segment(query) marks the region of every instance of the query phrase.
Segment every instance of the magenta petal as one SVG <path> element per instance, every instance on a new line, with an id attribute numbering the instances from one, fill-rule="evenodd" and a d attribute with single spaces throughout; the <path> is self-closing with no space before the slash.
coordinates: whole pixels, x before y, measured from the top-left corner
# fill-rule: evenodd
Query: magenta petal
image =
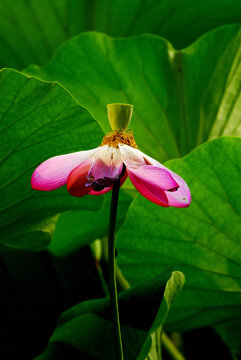
<path id="1" fill-rule="evenodd" d="M 168 203 L 170 206 L 177 207 L 187 207 L 190 205 L 191 201 L 191 194 L 189 189 L 186 183 L 182 183 L 178 190 L 173 192 L 165 191 L 165 193 L 168 199 Z"/>
<path id="2" fill-rule="evenodd" d="M 178 184 L 167 170 L 157 167 L 153 165 L 145 165 L 138 167 L 140 168 L 135 168 L 127 165 L 127 170 L 129 175 L 129 177 L 131 173 L 135 175 L 143 184 L 149 188 L 152 186 L 156 187 L 162 190 L 168 190 L 176 188 L 179 186 Z"/>
<path id="3" fill-rule="evenodd" d="M 66 184 L 69 173 L 77 166 L 82 162 L 85 161 L 93 155 L 96 149 L 78 152 L 53 157 L 47 160 L 38 166 L 35 170 L 32 176 L 31 183 L 33 189 L 45 191 L 50 191 L 58 188 Z"/>
<path id="4" fill-rule="evenodd" d="M 190 191 L 185 181 L 178 175 L 164 166 L 154 159 L 143 153 L 137 149 L 134 149 L 126 145 L 119 145 L 125 165 L 126 165 L 128 173 L 132 182 L 139 192 L 153 202 L 163 206 L 186 207 L 190 205 L 191 201 L 191 196 Z M 166 201 L 166 205 L 162 205 L 162 203 L 158 203 L 158 201 L 165 203 Z M 142 158 L 145 163 L 144 165 L 142 162 Z M 164 192 L 165 197 L 162 196 Z"/>
<path id="5" fill-rule="evenodd" d="M 137 190 L 146 198 L 152 202 L 158 205 L 165 207 L 169 206 L 167 196 L 166 196 L 164 191 L 153 186 L 147 187 L 149 185 L 143 183 L 141 180 L 132 173 L 129 173 L 129 175 L 130 179 Z"/>

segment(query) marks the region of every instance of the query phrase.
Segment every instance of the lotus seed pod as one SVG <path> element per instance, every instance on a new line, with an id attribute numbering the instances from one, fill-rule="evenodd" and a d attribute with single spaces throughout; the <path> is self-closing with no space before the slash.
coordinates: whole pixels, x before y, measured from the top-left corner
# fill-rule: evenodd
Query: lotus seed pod
<path id="1" fill-rule="evenodd" d="M 127 104 L 123 104 L 115 103 L 113 104 L 109 104 L 107 105 L 108 115 L 109 122 L 112 129 L 113 130 L 115 130 L 119 132 L 123 131 L 127 129 L 131 120 L 132 115 L 133 111 L 133 105 Z"/>

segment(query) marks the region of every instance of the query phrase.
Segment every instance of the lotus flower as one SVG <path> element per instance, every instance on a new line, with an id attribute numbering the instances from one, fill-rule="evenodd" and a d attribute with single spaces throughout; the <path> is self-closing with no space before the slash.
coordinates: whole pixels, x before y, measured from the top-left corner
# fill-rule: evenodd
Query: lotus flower
<path id="1" fill-rule="evenodd" d="M 113 183 L 120 178 L 120 185 L 122 185 L 128 176 L 135 187 L 141 194 L 149 200 L 158 205 L 166 207 L 170 206 L 177 207 L 188 207 L 191 201 L 191 195 L 188 186 L 182 178 L 152 158 L 142 152 L 138 149 L 132 134 L 118 128 L 103 138 L 102 144 L 97 148 L 86 151 L 81 151 L 53 157 L 40 164 L 33 173 L 31 183 L 34 190 L 51 191 L 67 184 L 67 190 L 72 196 L 80 197 L 88 194 L 93 195 L 99 195 L 112 190 Z M 111 116 L 111 110 L 116 110 L 113 103 L 109 107 L 109 119 L 113 129 L 118 127 L 110 119 L 120 118 L 120 114 L 115 111 L 114 116 Z M 131 105 L 121 105 L 124 110 Z"/>

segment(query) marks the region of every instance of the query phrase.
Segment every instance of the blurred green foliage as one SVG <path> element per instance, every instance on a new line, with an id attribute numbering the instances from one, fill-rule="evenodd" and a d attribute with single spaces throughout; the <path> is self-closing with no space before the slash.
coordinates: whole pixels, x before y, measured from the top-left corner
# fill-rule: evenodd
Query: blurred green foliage
<path id="1" fill-rule="evenodd" d="M 145 33 L 157 34 L 170 40 L 175 47 L 180 49 L 187 46 L 207 31 L 226 24 L 241 23 L 241 4 L 239 0 L 160 0 L 151 0 L 145 1 L 137 0 L 17 0 L 0 0 L 0 66 L 12 67 L 21 69 L 32 63 L 41 65 L 50 58 L 58 46 L 73 36 L 85 31 L 94 30 L 106 33 L 112 36 L 123 37 Z"/>

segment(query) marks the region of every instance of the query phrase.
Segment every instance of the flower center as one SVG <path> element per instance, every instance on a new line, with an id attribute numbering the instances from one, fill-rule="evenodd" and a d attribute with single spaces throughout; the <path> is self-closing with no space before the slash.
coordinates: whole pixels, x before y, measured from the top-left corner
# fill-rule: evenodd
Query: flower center
<path id="1" fill-rule="evenodd" d="M 124 131 L 119 132 L 115 130 L 113 130 L 113 132 L 106 134 L 103 138 L 102 142 L 100 146 L 108 145 L 109 147 L 113 147 L 118 149 L 118 143 L 125 144 L 134 148 L 138 148 L 133 135 L 131 131 L 128 132 Z"/>

